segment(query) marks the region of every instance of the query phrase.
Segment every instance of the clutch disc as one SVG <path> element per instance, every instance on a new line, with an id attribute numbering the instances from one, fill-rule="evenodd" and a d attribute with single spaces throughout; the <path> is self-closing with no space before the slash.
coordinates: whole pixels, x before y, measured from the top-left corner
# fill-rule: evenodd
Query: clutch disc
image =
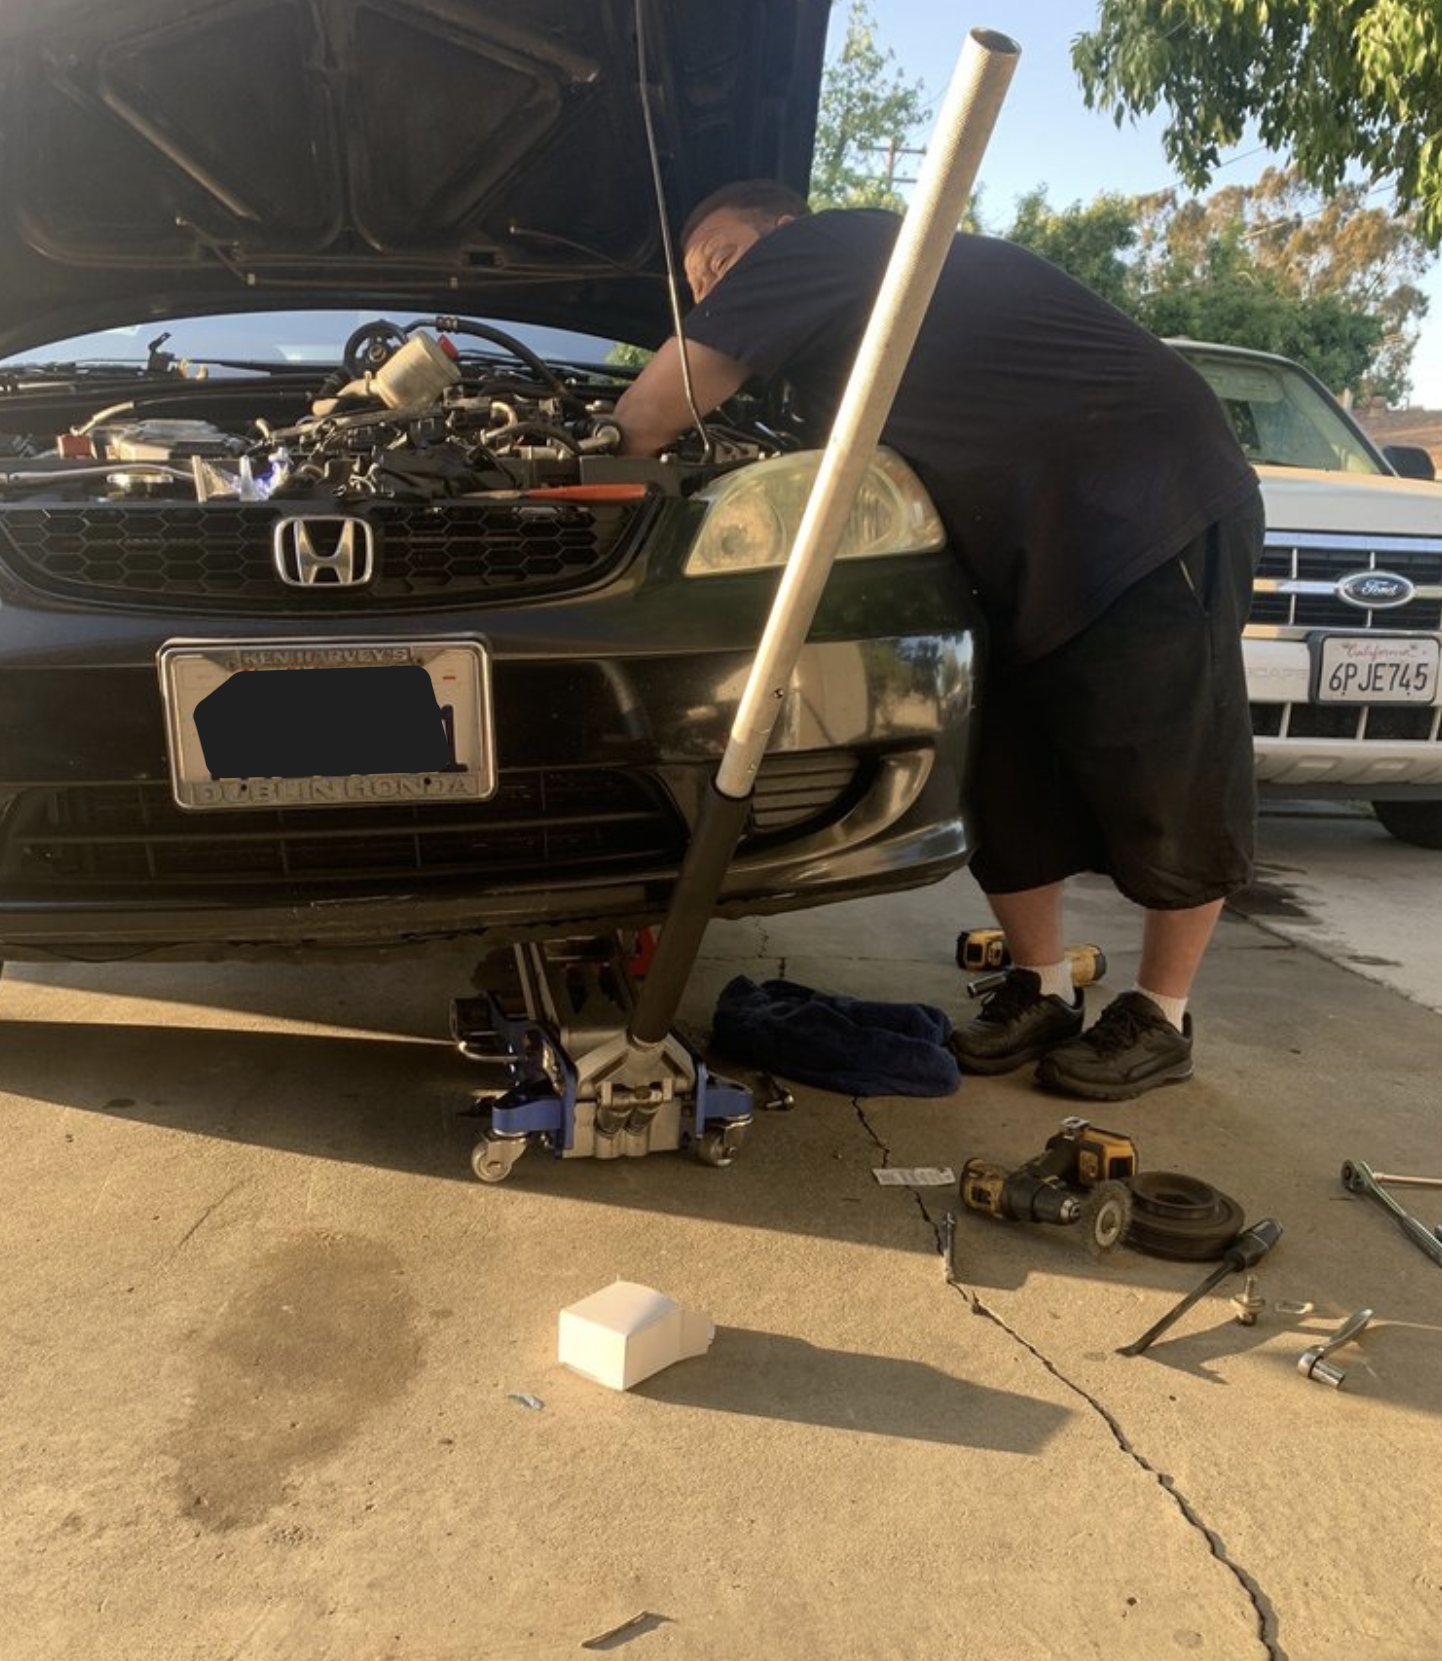
<path id="1" fill-rule="evenodd" d="M 1200 1179 L 1173 1172 L 1139 1172 L 1131 1179 L 1132 1209 L 1124 1243 L 1129 1248 L 1160 1257 L 1186 1261 L 1220 1260 L 1244 1224 L 1244 1209 L 1234 1200 Z"/>

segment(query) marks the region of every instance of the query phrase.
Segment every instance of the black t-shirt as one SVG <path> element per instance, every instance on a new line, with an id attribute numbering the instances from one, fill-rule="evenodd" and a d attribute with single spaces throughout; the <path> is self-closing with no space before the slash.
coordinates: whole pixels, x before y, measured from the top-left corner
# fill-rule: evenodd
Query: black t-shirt
<path id="1" fill-rule="evenodd" d="M 1097 617 L 1128 586 L 1172 557 L 1208 525 L 1255 494 L 1257 482 L 1210 388 L 1179 354 L 1052 264 L 1006 241 L 960 234 L 950 250 L 882 435 L 923 479 L 980 598 L 999 651 L 1023 662 L 1052 651 Z M 771 232 L 750 248 L 686 321 L 686 336 L 735 359 L 764 381 L 782 377 L 792 385 L 813 442 L 823 444 L 839 403 L 900 223 L 895 214 L 844 209 L 806 216 Z"/>

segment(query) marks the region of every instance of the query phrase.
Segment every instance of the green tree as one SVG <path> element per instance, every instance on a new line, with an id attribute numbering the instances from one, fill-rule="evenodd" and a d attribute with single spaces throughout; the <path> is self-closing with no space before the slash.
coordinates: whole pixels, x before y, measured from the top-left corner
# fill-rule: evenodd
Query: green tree
<path id="1" fill-rule="evenodd" d="M 1137 312 L 1152 328 L 1274 349 L 1299 358 L 1334 389 L 1398 399 L 1405 393 L 1410 362 L 1427 299 L 1416 284 L 1430 259 L 1410 220 L 1367 203 L 1364 187 L 1351 183 L 1324 197 L 1306 185 L 1296 170 L 1268 169 L 1254 185 L 1227 188 L 1201 200 L 1163 192 L 1142 202 L 1138 246 L 1144 297 Z"/>
<path id="2" fill-rule="evenodd" d="M 1237 344 L 1275 352 L 1300 361 L 1337 393 L 1347 390 L 1395 395 L 1396 387 L 1385 383 L 1375 366 L 1385 327 L 1379 317 L 1336 293 L 1304 297 L 1289 289 L 1276 273 L 1261 268 L 1234 234 L 1210 242 L 1200 265 L 1166 266 L 1157 275 L 1157 284 L 1141 297 L 1137 309 L 1138 319 L 1158 334 Z"/>
<path id="3" fill-rule="evenodd" d="M 1301 360 L 1334 390 L 1398 400 L 1404 392 L 1417 323 L 1428 305 L 1415 280 L 1429 257 L 1408 223 L 1367 204 L 1360 186 L 1320 198 L 1293 173 L 1270 169 L 1254 186 L 1230 187 L 1203 199 L 1168 191 L 1137 199 L 1103 194 L 1089 204 L 1053 210 L 1040 187 L 1019 199 L 1012 225 L 1001 234 L 1042 254 L 1160 335 L 1183 335 L 1276 351 Z"/>
<path id="4" fill-rule="evenodd" d="M 1136 266 L 1127 257 L 1140 238 L 1136 200 L 1116 194 L 1101 194 L 1085 207 L 1077 203 L 1062 211 L 1051 208 L 1044 185 L 1018 198 L 1012 223 L 1004 233 L 1006 238 L 1032 250 L 1064 270 L 1124 311 L 1136 310 L 1139 277 Z"/>
<path id="5" fill-rule="evenodd" d="M 820 98 L 809 195 L 813 208 L 866 206 L 902 209 L 905 200 L 897 187 L 908 159 L 903 153 L 927 116 L 927 102 L 923 83 L 906 81 L 895 68 L 895 53 L 877 44 L 874 21 L 865 0 L 852 0 L 841 48 L 826 68 Z"/>
<path id="6" fill-rule="evenodd" d="M 618 342 L 613 344 L 605 359 L 607 364 L 630 369 L 641 369 L 654 355 L 653 349 L 640 347 L 626 342 Z"/>
<path id="7" fill-rule="evenodd" d="M 1395 181 L 1397 207 L 1416 211 L 1418 232 L 1430 248 L 1442 243 L 1442 9 L 1436 0 L 1100 0 L 1096 26 L 1073 41 L 1071 56 L 1089 106 L 1112 112 L 1118 121 L 1164 107 L 1169 117 L 1163 140 L 1168 157 L 1190 188 L 1204 188 L 1219 163 L 1221 151 L 1240 142 L 1251 123 L 1269 149 L 1290 155 L 1301 178 L 1324 193 L 1336 192 L 1354 167 L 1371 182 Z"/>

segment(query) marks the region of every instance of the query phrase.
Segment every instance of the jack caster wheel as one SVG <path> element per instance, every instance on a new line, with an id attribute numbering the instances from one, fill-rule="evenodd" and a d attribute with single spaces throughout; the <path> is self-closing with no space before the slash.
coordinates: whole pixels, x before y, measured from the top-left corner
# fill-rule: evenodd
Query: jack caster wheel
<path id="1" fill-rule="evenodd" d="M 495 1184 L 505 1181 L 526 1147 L 526 1137 L 504 1137 L 487 1134 L 472 1149 L 471 1162 L 474 1173 L 481 1182 Z"/>
<path id="2" fill-rule="evenodd" d="M 732 1163 L 749 1127 L 749 1119 L 704 1131 L 695 1144 L 696 1157 L 712 1167 L 724 1168 Z"/>

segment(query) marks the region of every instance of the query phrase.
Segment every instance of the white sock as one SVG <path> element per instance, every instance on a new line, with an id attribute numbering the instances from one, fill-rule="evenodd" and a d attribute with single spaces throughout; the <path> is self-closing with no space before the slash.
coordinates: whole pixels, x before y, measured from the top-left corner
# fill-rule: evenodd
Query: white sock
<path id="1" fill-rule="evenodd" d="M 1037 975 L 1041 983 L 1040 990 L 1042 996 L 1056 996 L 1071 1006 L 1076 1000 L 1076 992 L 1070 960 L 1064 959 L 1057 963 L 1049 965 L 1016 965 Z"/>
<path id="2" fill-rule="evenodd" d="M 1188 999 L 1167 997 L 1138 985 L 1132 989 L 1155 1004 L 1166 1018 L 1179 1032 L 1183 1030 L 1183 1024 Z"/>

